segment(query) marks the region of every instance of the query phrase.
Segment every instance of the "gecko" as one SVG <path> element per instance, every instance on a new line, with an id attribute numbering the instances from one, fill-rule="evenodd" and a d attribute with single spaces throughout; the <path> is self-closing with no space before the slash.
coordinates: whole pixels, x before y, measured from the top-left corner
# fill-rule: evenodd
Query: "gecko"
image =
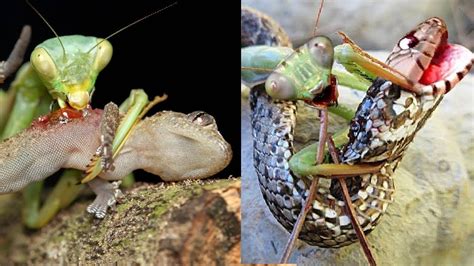
<path id="1" fill-rule="evenodd" d="M 232 149 L 219 132 L 214 117 L 204 112 L 198 111 L 187 114 L 170 111 L 163 111 L 141 120 L 133 131 L 120 152 L 114 159 L 113 168 L 103 172 L 96 178 L 87 183 L 96 195 L 95 200 L 87 207 L 87 211 L 99 218 L 104 218 L 108 208 L 114 206 L 121 193 L 116 184 L 108 182 L 118 180 L 137 169 L 141 169 L 158 176 L 165 181 L 180 181 L 188 179 L 202 179 L 216 174 L 228 165 L 232 157 Z M 88 116 L 72 119 L 66 123 L 59 119 L 54 119 L 54 113 L 34 121 L 30 127 L 0 143 L 0 195 L 19 191 L 29 184 L 35 181 L 43 180 L 62 168 L 70 168 L 85 171 L 92 155 L 100 144 L 101 131 L 100 127 L 104 112 L 100 109 L 91 109 Z"/>

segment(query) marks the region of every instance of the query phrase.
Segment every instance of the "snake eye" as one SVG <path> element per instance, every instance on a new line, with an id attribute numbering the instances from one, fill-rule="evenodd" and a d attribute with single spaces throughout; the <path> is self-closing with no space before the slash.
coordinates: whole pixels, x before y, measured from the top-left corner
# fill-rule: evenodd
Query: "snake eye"
<path id="1" fill-rule="evenodd" d="M 295 87 L 291 80 L 287 77 L 277 72 L 273 72 L 267 79 L 265 84 L 265 88 L 268 95 L 269 95 L 273 98 L 283 100 L 291 100 L 295 98 L 297 94 Z"/>
<path id="2" fill-rule="evenodd" d="M 415 34 L 414 30 L 413 32 L 408 33 L 405 37 L 399 40 L 398 45 L 402 50 L 409 49 L 414 47 L 419 43 L 419 39 L 413 34 Z"/>
<path id="3" fill-rule="evenodd" d="M 213 126 L 217 123 L 215 123 L 215 119 L 210 115 L 202 111 L 196 111 L 187 115 L 190 120 L 194 123 L 199 125 L 203 127 Z"/>
<path id="4" fill-rule="evenodd" d="M 94 68 L 98 71 L 100 71 L 104 69 L 110 61 L 112 56 L 113 50 L 111 43 L 109 41 L 102 39 L 97 39 L 98 44 L 99 43 L 95 49 L 97 49 L 95 62 L 94 63 Z"/>
<path id="5" fill-rule="evenodd" d="M 51 79 L 55 78 L 57 74 L 57 70 L 55 64 L 53 60 L 46 50 L 43 48 L 36 48 L 32 53 L 30 59 L 31 63 L 34 68 L 40 75 L 43 79 L 51 80 Z"/>
<path id="6" fill-rule="evenodd" d="M 328 38 L 324 36 L 317 36 L 309 41 L 306 45 L 311 55 L 312 62 L 322 67 L 327 68 L 332 68 L 334 53 L 332 41 Z"/>

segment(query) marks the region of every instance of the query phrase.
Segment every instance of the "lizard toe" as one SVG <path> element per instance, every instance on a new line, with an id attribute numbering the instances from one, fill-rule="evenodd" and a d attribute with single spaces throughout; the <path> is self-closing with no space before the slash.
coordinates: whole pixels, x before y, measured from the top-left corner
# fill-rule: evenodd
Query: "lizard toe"
<path id="1" fill-rule="evenodd" d="M 109 208 L 115 206 L 117 199 L 123 196 L 123 195 L 119 188 L 120 182 L 109 183 L 106 181 L 99 179 L 93 179 L 89 184 L 94 191 L 97 195 L 95 199 L 87 208 L 87 212 L 93 214 L 97 218 L 101 219 L 105 217 Z"/>

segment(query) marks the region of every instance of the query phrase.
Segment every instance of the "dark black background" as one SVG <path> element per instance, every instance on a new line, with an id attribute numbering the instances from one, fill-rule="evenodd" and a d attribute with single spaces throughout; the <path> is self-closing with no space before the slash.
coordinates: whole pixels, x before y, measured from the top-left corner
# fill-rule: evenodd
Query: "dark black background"
<path id="1" fill-rule="evenodd" d="M 150 97 L 166 93 L 170 98 L 159 105 L 151 111 L 170 110 L 188 112 L 203 110 L 215 117 L 222 135 L 233 147 L 234 157 L 230 166 L 218 176 L 223 177 L 230 175 L 240 176 L 240 99 L 238 62 L 240 62 L 237 30 L 240 11 L 240 1 L 217 2 L 201 1 L 182 2 L 118 34 L 110 39 L 115 50 L 111 62 L 99 75 L 92 103 L 93 107 L 103 107 L 109 100 L 120 104 L 128 95 L 132 88 L 144 88 Z M 172 3 L 174 1 L 89 1 L 31 0 L 32 4 L 36 7 L 54 28 L 59 35 L 68 35 L 75 34 L 105 37 L 126 25 Z M 28 57 L 35 45 L 54 36 L 50 30 L 24 1 L 9 1 L 0 5 L 0 59 L 6 59 L 14 44 L 24 24 L 32 25 L 33 34 L 28 53 Z M 197 153 L 189 156 L 199 156 Z"/>

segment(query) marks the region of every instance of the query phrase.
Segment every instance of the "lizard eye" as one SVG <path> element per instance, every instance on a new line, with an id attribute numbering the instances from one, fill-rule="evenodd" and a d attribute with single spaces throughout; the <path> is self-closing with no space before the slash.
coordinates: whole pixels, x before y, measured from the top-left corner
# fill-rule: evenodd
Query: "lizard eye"
<path id="1" fill-rule="evenodd" d="M 97 39 L 98 44 L 99 43 L 95 49 L 97 50 L 96 54 L 96 58 L 94 64 L 94 68 L 98 71 L 100 71 L 104 69 L 110 61 L 113 53 L 113 49 L 111 44 L 109 41 L 102 39 Z"/>
<path id="2" fill-rule="evenodd" d="M 310 53 L 312 62 L 322 67 L 327 68 L 332 68 L 334 53 L 332 41 L 328 38 L 324 36 L 317 36 L 312 39 L 306 44 L 308 49 Z"/>
<path id="3" fill-rule="evenodd" d="M 55 64 L 53 60 L 46 50 L 43 48 L 36 48 L 32 53 L 30 59 L 32 65 L 42 78 L 50 80 L 57 76 L 57 70 Z"/>
<path id="4" fill-rule="evenodd" d="M 273 98 L 283 100 L 291 100 L 295 98 L 297 94 L 295 87 L 290 79 L 282 74 L 277 72 L 273 72 L 267 79 L 265 85 L 266 92 Z"/>
<path id="5" fill-rule="evenodd" d="M 215 125 L 215 121 L 213 117 L 210 115 L 202 111 L 196 111 L 187 115 L 190 120 L 194 123 L 199 125 L 203 127 L 206 127 L 211 125 Z"/>

